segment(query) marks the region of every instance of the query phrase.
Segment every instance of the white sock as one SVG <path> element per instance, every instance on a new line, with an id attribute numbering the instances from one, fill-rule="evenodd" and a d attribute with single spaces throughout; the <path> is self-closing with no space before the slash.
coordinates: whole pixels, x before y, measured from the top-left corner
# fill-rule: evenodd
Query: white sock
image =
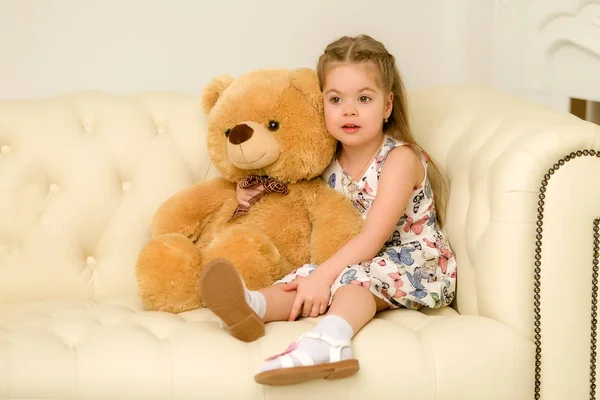
<path id="1" fill-rule="evenodd" d="M 264 296 L 260 292 L 256 291 L 250 291 L 244 287 L 245 294 L 245 298 L 246 302 L 255 313 L 262 319 L 266 312 L 266 300 Z M 219 319 L 219 324 L 221 328 L 227 328 L 223 321 Z"/>
<path id="2" fill-rule="evenodd" d="M 332 315 L 326 317 L 311 331 L 329 336 L 335 340 L 348 341 L 353 337 L 353 332 L 352 328 L 346 320 L 338 316 Z M 329 345 L 316 339 L 304 338 L 298 342 L 297 350 L 305 352 L 313 361 L 316 364 L 329 362 L 330 350 Z M 260 370 L 264 371 L 281 368 L 281 361 L 277 358 L 266 363 Z M 341 356 L 342 361 L 352 358 L 352 350 L 348 347 L 342 349 Z M 302 365 L 297 359 L 293 358 L 294 367 Z"/>
<path id="3" fill-rule="evenodd" d="M 245 292 L 245 298 L 247 303 L 258 316 L 263 319 L 266 312 L 266 300 L 264 296 L 260 292 L 256 291 L 250 291 L 244 288 Z"/>

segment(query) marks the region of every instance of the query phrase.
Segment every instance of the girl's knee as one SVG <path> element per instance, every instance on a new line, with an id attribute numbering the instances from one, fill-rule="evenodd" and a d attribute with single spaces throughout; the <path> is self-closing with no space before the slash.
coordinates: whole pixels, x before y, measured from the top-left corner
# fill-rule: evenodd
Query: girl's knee
<path id="1" fill-rule="evenodd" d="M 375 307 L 375 311 L 378 312 L 383 311 L 389 308 L 389 304 L 377 296 L 367 287 L 356 284 L 347 284 L 338 288 L 334 294 L 333 298 L 334 300 L 339 292 L 338 298 L 347 298 L 349 302 L 354 302 L 362 304 L 371 304 Z"/>
<path id="2" fill-rule="evenodd" d="M 371 297 L 373 296 L 369 288 L 356 284 L 348 284 L 340 286 L 334 293 L 334 299 L 336 295 L 339 297 L 348 295 L 353 298 L 358 297 L 363 298 Z"/>
<path id="3" fill-rule="evenodd" d="M 360 285 L 348 284 L 340 287 L 335 291 L 329 311 L 335 315 L 345 316 L 352 315 L 354 319 L 358 319 L 363 323 L 371 319 L 377 313 L 377 305 L 373 294 L 366 288 Z"/>

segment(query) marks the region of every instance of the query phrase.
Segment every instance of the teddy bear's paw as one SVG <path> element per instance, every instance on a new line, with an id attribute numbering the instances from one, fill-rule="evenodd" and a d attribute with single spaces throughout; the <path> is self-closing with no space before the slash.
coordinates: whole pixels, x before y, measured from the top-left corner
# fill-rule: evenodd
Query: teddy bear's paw
<path id="1" fill-rule="evenodd" d="M 198 291 L 199 273 L 202 262 L 201 254 L 193 243 L 182 234 L 164 234 L 151 239 L 141 251 L 137 261 L 136 272 L 140 294 L 143 302 L 147 309 L 175 313 L 196 309 L 202 306 L 201 299 Z"/>
<path id="2" fill-rule="evenodd" d="M 248 227 L 236 227 L 225 231 L 213 240 L 210 245 L 204 252 L 204 261 L 208 262 L 215 259 L 222 258 L 228 259 L 238 270 L 243 281 L 249 290 L 257 290 L 272 284 L 274 280 L 280 277 L 283 263 L 287 264 L 271 240 L 263 233 Z"/>

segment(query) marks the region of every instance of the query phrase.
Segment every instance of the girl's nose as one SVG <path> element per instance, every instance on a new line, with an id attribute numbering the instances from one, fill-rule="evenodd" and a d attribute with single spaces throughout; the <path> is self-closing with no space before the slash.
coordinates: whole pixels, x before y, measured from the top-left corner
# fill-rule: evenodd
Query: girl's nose
<path id="1" fill-rule="evenodd" d="M 356 108 L 352 106 L 349 106 L 344 109 L 344 116 L 356 116 L 357 114 Z"/>

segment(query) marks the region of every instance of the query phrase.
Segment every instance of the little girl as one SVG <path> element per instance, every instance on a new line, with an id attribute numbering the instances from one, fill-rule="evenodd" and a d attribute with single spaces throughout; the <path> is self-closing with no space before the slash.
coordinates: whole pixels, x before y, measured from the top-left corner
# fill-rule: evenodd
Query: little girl
<path id="1" fill-rule="evenodd" d="M 415 142 L 410 132 L 403 85 L 393 57 L 381 43 L 366 35 L 343 37 L 328 45 L 318 62 L 317 70 L 324 99 L 324 113 L 327 130 L 339 143 L 337 154 L 322 176 L 330 186 L 348 196 L 365 219 L 363 230 L 322 265 L 304 265 L 271 286 L 259 291 L 248 291 L 233 267 L 226 262 L 217 260 L 206 267 L 201 278 L 200 290 L 206 304 L 237 338 L 251 341 L 264 333 L 264 323 L 327 314 L 311 332 L 307 332 L 280 354 L 270 357 L 255 378 L 258 383 L 269 385 L 286 385 L 318 378 L 334 379 L 352 375 L 359 369 L 358 361 L 352 358 L 350 339 L 380 310 L 401 308 L 440 307 L 450 304 L 455 294 L 456 270 L 455 258 L 440 228 L 443 220 L 443 179 L 440 169 Z M 258 194 L 260 189 L 238 189 L 238 202 L 249 206 L 248 199 Z M 215 291 L 206 289 L 226 285 L 231 295 L 210 298 Z"/>

